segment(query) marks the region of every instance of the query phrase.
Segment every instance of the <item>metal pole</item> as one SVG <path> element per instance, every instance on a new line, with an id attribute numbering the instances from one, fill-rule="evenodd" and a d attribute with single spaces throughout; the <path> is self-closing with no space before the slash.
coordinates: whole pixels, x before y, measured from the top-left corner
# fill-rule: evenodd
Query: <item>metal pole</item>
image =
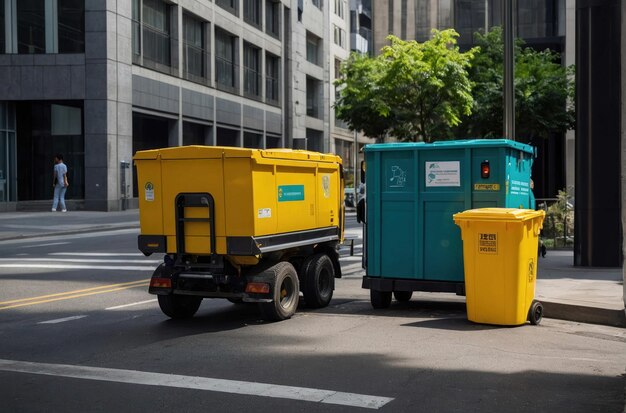
<path id="1" fill-rule="evenodd" d="M 503 0 L 503 19 L 502 17 L 504 32 L 504 76 L 503 80 L 504 110 L 504 136 L 509 139 L 515 140 L 515 108 L 514 71 L 515 60 L 514 55 L 514 22 L 513 15 L 516 8 L 516 0 Z"/>
<path id="2" fill-rule="evenodd" d="M 353 171 L 353 175 L 354 197 L 354 205 L 356 206 L 357 205 L 358 197 L 357 174 L 358 156 L 358 133 L 356 129 L 354 132 L 354 142 Z"/>

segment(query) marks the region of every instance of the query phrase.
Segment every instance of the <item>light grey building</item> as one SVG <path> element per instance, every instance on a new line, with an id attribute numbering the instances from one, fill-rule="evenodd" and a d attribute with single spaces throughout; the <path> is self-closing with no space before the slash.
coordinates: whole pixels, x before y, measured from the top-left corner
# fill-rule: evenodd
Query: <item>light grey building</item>
<path id="1" fill-rule="evenodd" d="M 133 182 L 132 155 L 138 150 L 180 145 L 201 144 L 257 148 L 288 147 L 343 153 L 352 136 L 342 125 L 335 125 L 332 107 L 335 92 L 332 83 L 337 62 L 347 58 L 349 25 L 346 1 L 296 0 L 133 0 L 112 2 L 104 0 L 0 0 L 0 211 L 47 208 L 51 196 L 53 154 L 62 152 L 69 169 L 70 186 L 66 198 L 72 201 L 70 208 L 113 210 L 135 207 L 137 189 Z"/>

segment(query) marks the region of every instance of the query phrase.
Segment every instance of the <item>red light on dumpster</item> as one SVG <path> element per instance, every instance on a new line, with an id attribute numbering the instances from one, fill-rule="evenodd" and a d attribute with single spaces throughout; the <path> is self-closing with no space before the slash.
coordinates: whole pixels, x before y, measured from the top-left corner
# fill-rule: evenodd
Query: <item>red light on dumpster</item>
<path id="1" fill-rule="evenodd" d="M 484 160 L 486 161 L 481 162 L 481 178 L 486 179 L 490 177 L 490 165 L 488 160 Z"/>

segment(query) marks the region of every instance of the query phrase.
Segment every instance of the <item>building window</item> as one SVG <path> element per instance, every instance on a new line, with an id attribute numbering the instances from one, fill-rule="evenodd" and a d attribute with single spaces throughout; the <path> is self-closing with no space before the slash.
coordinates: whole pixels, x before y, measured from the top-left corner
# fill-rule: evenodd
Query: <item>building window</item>
<path id="1" fill-rule="evenodd" d="M 260 97 L 261 95 L 261 67 L 260 58 L 261 56 L 260 49 L 247 42 L 244 45 L 244 92 L 247 96 Z"/>
<path id="2" fill-rule="evenodd" d="M 221 30 L 216 30 L 215 34 L 216 74 L 216 79 L 218 86 L 226 87 L 227 89 L 232 90 L 237 88 L 237 79 L 238 73 L 236 61 L 237 46 L 237 37 L 233 36 L 226 32 Z"/>
<path id="3" fill-rule="evenodd" d="M 306 138 L 307 150 L 318 152 L 325 152 L 324 148 L 323 135 L 322 131 L 315 130 L 307 128 L 306 131 Z"/>
<path id="4" fill-rule="evenodd" d="M 133 59 L 134 63 L 139 63 L 141 54 L 141 4 L 140 0 L 132 0 L 132 43 Z"/>
<path id="5" fill-rule="evenodd" d="M 5 0 L 0 0 L 0 54 L 5 54 L 7 49 L 5 44 L 6 42 L 6 38 L 5 9 Z M 2 109 L 0 105 L 0 110 Z"/>
<path id="6" fill-rule="evenodd" d="M 333 24 L 334 34 L 334 43 L 339 46 L 343 48 L 346 48 L 346 33 L 344 30 L 337 26 Z"/>
<path id="7" fill-rule="evenodd" d="M 322 0 L 312 0 L 312 4 L 317 8 L 321 10 L 322 10 L 323 4 Z"/>
<path id="8" fill-rule="evenodd" d="M 244 20 L 248 23 L 254 26 L 259 27 L 261 26 L 261 0 L 244 0 L 243 10 L 244 12 Z"/>
<path id="9" fill-rule="evenodd" d="M 18 53 L 24 54 L 46 53 L 46 27 L 45 2 L 41 0 L 21 0 L 17 2 L 17 25 Z"/>
<path id="10" fill-rule="evenodd" d="M 280 38 L 280 17 L 281 3 L 277 1 L 273 0 L 266 0 L 266 33 L 276 38 Z"/>
<path id="11" fill-rule="evenodd" d="M 263 147 L 263 135 L 258 133 L 246 132 L 244 132 L 244 147 L 247 148 L 262 149 Z"/>
<path id="12" fill-rule="evenodd" d="M 266 53 L 266 101 L 270 103 L 280 103 L 279 92 L 279 69 L 280 59 L 277 57 Z"/>
<path id="13" fill-rule="evenodd" d="M 268 149 L 275 148 L 281 148 L 282 146 L 282 138 L 279 136 L 266 135 L 266 143 L 265 147 Z"/>
<path id="14" fill-rule="evenodd" d="M 345 15 L 345 1 L 343 0 L 334 0 L 334 13 L 338 16 L 343 19 Z"/>
<path id="15" fill-rule="evenodd" d="M 84 0 L 58 0 L 58 53 L 84 53 L 84 33 L 85 29 L 84 10 Z"/>
<path id="16" fill-rule="evenodd" d="M 306 57 L 308 61 L 321 67 L 320 49 L 321 39 L 313 34 L 307 31 L 306 33 L 307 55 Z"/>
<path id="17" fill-rule="evenodd" d="M 319 107 L 320 105 L 320 100 L 321 82 L 314 78 L 307 76 L 306 81 L 306 104 L 307 116 L 317 118 L 321 118 L 322 112 Z"/>
<path id="18" fill-rule="evenodd" d="M 238 8 L 239 0 L 216 0 L 216 4 L 222 8 L 228 11 L 237 16 L 239 15 L 239 10 Z"/>
<path id="19" fill-rule="evenodd" d="M 239 130 L 232 129 L 228 128 L 217 127 L 217 131 L 216 144 L 218 146 L 241 147 L 240 142 L 240 134 Z"/>
<path id="20" fill-rule="evenodd" d="M 208 130 L 210 129 L 210 126 L 189 122 L 183 122 L 183 145 L 207 145 Z"/>
<path id="21" fill-rule="evenodd" d="M 207 54 L 205 46 L 205 35 L 206 23 L 186 13 L 183 16 L 183 57 L 184 77 L 191 80 L 200 81 L 207 79 Z"/>
<path id="22" fill-rule="evenodd" d="M 143 25 L 143 52 L 144 64 L 147 60 L 158 65 L 170 66 L 171 62 L 170 41 L 170 16 L 171 10 L 170 6 L 163 2 L 158 0 L 143 0 L 143 13 L 142 17 Z"/>

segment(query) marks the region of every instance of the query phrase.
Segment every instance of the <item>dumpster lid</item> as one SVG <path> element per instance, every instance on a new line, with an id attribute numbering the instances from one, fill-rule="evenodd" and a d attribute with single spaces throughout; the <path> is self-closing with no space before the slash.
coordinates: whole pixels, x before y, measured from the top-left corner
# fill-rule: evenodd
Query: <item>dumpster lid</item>
<path id="1" fill-rule="evenodd" d="M 531 154 L 535 155 L 535 147 L 508 139 L 465 139 L 463 140 L 439 141 L 431 143 L 417 142 L 386 143 L 366 145 L 364 149 L 366 152 L 371 151 L 399 150 L 430 150 L 453 149 L 497 147 L 502 147 L 516 149 Z"/>
<path id="2" fill-rule="evenodd" d="M 498 221 L 519 222 L 545 216 L 545 211 L 541 210 L 537 211 L 528 209 L 506 208 L 478 208 L 464 211 L 453 215 L 454 221 Z"/>
<path id="3" fill-rule="evenodd" d="M 209 159 L 232 158 L 257 158 L 290 160 L 303 161 L 316 161 L 336 163 L 341 163 L 341 158 L 332 154 L 323 154 L 315 152 L 301 150 L 283 149 L 275 149 L 265 150 L 246 148 L 211 146 L 190 145 L 190 146 L 171 147 L 151 150 L 138 151 L 133 158 L 135 160 L 154 160 L 159 158 L 164 159 L 180 160 L 187 159 Z"/>

